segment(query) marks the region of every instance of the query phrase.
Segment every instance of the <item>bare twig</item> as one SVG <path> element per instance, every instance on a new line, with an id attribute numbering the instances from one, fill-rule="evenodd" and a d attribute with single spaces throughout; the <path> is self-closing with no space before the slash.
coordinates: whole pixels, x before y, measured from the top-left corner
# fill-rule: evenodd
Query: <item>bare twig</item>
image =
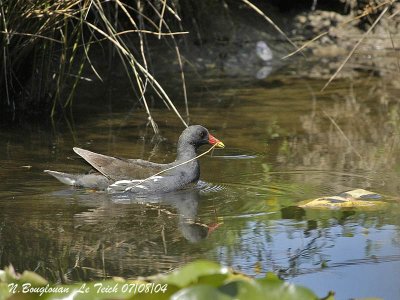
<path id="1" fill-rule="evenodd" d="M 291 40 L 276 24 L 255 5 L 249 1 L 247 0 L 242 0 L 242 1 L 256 12 L 259 14 L 279 32 L 296 50 L 298 48 L 296 44 L 294 44 Z"/>
<path id="2" fill-rule="evenodd" d="M 371 14 L 371 12 L 376 10 L 380 8 L 385 5 L 394 3 L 393 2 L 393 0 L 390 0 L 383 2 L 373 7 L 372 7 L 368 10 L 363 11 L 361 14 L 353 18 L 338 25 L 338 27 L 343 27 L 354 21 L 358 20 L 362 18 Z M 315 37 L 310 40 L 306 42 L 300 47 L 296 50 L 281 58 L 284 59 L 288 58 L 290 57 L 304 49 L 317 40 L 326 35 L 330 32 L 328 31 L 324 31 L 326 32 L 321 33 Z"/>
<path id="3" fill-rule="evenodd" d="M 162 5 L 162 10 L 160 15 L 159 28 L 159 32 L 158 39 L 161 39 L 162 25 L 164 20 L 164 16 L 166 5 L 166 1 L 168 0 L 162 0 L 163 6 Z"/>
<path id="4" fill-rule="evenodd" d="M 349 146 L 357 156 L 361 159 L 362 159 L 362 157 L 360 153 L 354 148 L 351 142 L 345 134 L 340 127 L 332 117 L 328 115 L 325 111 L 322 110 L 323 113 L 331 122 L 337 129 L 342 136 L 347 142 Z"/>
<path id="5" fill-rule="evenodd" d="M 388 5 L 380 14 L 378 17 L 367 31 L 359 40 L 354 46 L 348 55 L 336 71 L 330 78 L 321 90 L 323 92 L 330 83 L 339 73 L 343 68 L 344 66 L 348 61 L 361 43 L 365 38 L 372 30 L 377 24 L 387 11 L 388 11 L 389 7 Z"/>
<path id="6" fill-rule="evenodd" d="M 183 94 L 184 98 L 185 106 L 186 117 L 189 117 L 189 108 L 187 94 L 186 83 L 184 71 L 183 69 L 183 65 L 179 48 L 174 36 L 171 36 L 172 40 L 173 41 L 177 57 L 180 70 L 182 85 Z M 170 33 L 171 31 L 171 30 L 166 22 L 163 20 L 164 25 L 167 29 Z M 154 8 L 155 13 L 159 14 L 159 13 L 155 7 L 150 3 L 148 4 Z M 161 15 L 158 16 L 161 18 Z"/>
<path id="7" fill-rule="evenodd" d="M 397 50 L 396 52 L 396 49 L 395 44 L 393 39 L 392 34 L 389 28 L 388 27 L 388 31 L 390 38 L 393 50 L 395 54 L 396 58 L 397 71 L 400 73 L 400 56 L 398 52 Z"/>
<path id="8" fill-rule="evenodd" d="M 155 35 L 167 36 L 182 35 L 189 34 L 189 32 L 188 31 L 170 32 L 155 32 L 147 30 L 140 29 L 137 30 L 126 30 L 119 32 L 115 34 L 116 36 L 123 35 L 129 33 L 141 33 Z"/>

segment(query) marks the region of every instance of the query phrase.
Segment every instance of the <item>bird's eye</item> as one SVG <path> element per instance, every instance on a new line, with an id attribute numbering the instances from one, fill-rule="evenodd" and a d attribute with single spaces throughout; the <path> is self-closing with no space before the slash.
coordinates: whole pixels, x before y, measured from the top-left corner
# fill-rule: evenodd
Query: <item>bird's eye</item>
<path id="1" fill-rule="evenodd" d="M 206 134 L 206 132 L 205 131 L 201 131 L 199 135 L 201 139 L 205 138 Z"/>

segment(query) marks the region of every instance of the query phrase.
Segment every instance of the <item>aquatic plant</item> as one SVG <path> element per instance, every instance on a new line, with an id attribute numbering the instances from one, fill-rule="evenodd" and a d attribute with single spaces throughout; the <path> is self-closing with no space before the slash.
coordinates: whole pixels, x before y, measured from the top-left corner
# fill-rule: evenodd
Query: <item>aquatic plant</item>
<path id="1" fill-rule="evenodd" d="M 286 283 L 270 272 L 263 278 L 255 279 L 236 273 L 229 269 L 212 262 L 199 260 L 191 263 L 167 275 L 159 275 L 144 279 L 132 280 L 125 280 L 121 278 L 116 278 L 112 280 L 66 285 L 57 285 L 49 284 L 45 279 L 33 272 L 26 271 L 22 274 L 16 274 L 12 267 L 7 268 L 3 271 L 0 270 L 0 300 L 10 299 L 16 295 L 32 299 L 40 299 L 42 295 L 47 299 L 72 298 L 76 296 L 80 299 L 158 299 L 244 299 L 280 299 L 313 300 L 319 299 L 312 291 L 306 288 Z M 333 292 L 323 299 L 334 300 Z"/>
<path id="2" fill-rule="evenodd" d="M 52 1 L 0 0 L 0 53 L 2 62 L 0 66 L 0 105 L 7 111 L 15 114 L 21 111 L 39 112 L 44 110 L 50 111 L 53 117 L 57 109 L 71 107 L 75 90 L 80 80 L 91 80 L 82 76 L 84 67 L 89 66 L 94 74 L 102 81 L 102 76 L 96 69 L 90 58 L 90 51 L 94 44 L 111 46 L 110 55 L 117 55 L 122 62 L 134 90 L 144 106 L 151 124 L 157 133 L 157 127 L 151 115 L 146 90 L 153 90 L 176 114 L 185 125 L 184 120 L 165 91 L 151 73 L 147 62 L 148 56 L 145 49 L 148 34 L 159 38 L 168 36 L 175 42 L 174 35 L 184 34 L 186 32 L 172 32 L 166 21 L 167 12 L 173 18 L 180 20 L 172 1 L 171 5 L 164 1 L 135 1 L 135 7 L 121 1 L 80 0 Z"/>
<path id="3" fill-rule="evenodd" d="M 195 1 L 186 2 L 159 0 L 144 0 L 132 2 L 119 0 L 106 1 L 96 0 L 35 1 L 19 0 L 0 0 L 0 54 L 2 62 L 0 66 L 0 105 L 5 113 L 12 112 L 14 116 L 20 112 L 39 113 L 49 111 L 51 116 L 67 108 L 71 108 L 78 83 L 82 80 L 91 81 L 94 76 L 103 81 L 102 75 L 91 58 L 91 53 L 94 45 L 100 46 L 109 57 L 118 57 L 122 63 L 137 98 L 142 104 L 147 114 L 148 120 L 157 134 L 157 126 L 152 116 L 148 99 L 149 91 L 163 101 L 167 107 L 173 111 L 186 127 L 184 117 L 189 115 L 188 103 L 183 65 L 184 60 L 181 56 L 176 36 L 188 34 L 183 29 L 182 13 L 188 20 L 197 14 L 206 14 L 216 6 L 212 0 L 199 4 Z M 181 114 L 151 71 L 148 47 L 149 39 L 157 40 L 166 39 L 172 49 L 176 52 L 177 62 L 180 72 L 185 109 L 185 113 Z M 249 0 L 241 0 L 243 4 L 260 16 L 290 43 L 294 45 L 281 29 L 261 10 Z M 201 6 L 201 12 L 195 10 L 197 6 Z"/>

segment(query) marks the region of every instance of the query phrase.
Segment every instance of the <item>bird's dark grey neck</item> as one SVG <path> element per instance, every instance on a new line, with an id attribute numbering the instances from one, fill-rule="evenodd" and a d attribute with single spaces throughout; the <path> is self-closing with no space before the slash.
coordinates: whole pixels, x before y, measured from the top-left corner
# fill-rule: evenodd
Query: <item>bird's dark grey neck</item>
<path id="1" fill-rule="evenodd" d="M 177 152 L 177 156 L 176 161 L 182 162 L 185 161 L 195 158 L 197 155 L 195 146 L 189 143 L 179 143 L 178 145 Z"/>

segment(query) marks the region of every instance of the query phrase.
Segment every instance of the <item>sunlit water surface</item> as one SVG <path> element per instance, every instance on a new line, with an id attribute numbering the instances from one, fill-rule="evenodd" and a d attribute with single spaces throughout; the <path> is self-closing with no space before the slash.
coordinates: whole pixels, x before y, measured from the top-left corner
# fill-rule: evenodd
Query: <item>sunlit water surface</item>
<path id="1" fill-rule="evenodd" d="M 268 271 L 276 272 L 289 281 L 307 286 L 323 297 L 330 290 L 335 290 L 337 299 L 373 296 L 394 299 L 400 299 L 400 223 L 399 186 L 400 158 L 399 136 L 400 126 L 399 91 L 376 78 L 362 78 L 356 81 L 335 81 L 325 94 L 318 93 L 325 81 L 300 78 L 289 72 L 279 72 L 263 80 L 248 78 L 229 78 L 213 75 L 201 79 L 195 74 L 188 80 L 190 123 L 204 125 L 227 146 L 201 158 L 201 182 L 196 189 L 149 198 L 131 199 L 83 189 L 68 188 L 44 173 L 44 169 L 72 172 L 85 172 L 89 169 L 72 150 L 73 145 L 105 154 L 123 157 L 149 159 L 160 163 L 174 160 L 177 139 L 183 127 L 179 120 L 160 103 L 154 102 L 152 112 L 161 132 L 161 138 L 154 138 L 151 127 L 146 126 L 146 117 L 127 86 L 96 89 L 89 84 L 82 87 L 78 98 L 85 99 L 86 107 L 76 100 L 74 119 L 56 121 L 54 126 L 35 125 L 18 128 L 2 128 L 0 154 L 0 266 L 12 263 L 19 272 L 25 269 L 34 270 L 53 281 L 60 282 L 60 274 L 67 280 L 84 280 L 114 276 L 135 277 L 173 270 L 181 265 L 199 258 L 214 260 L 250 275 L 260 277 Z M 296 207 L 300 201 L 338 193 L 355 188 L 362 188 L 382 194 L 387 205 L 378 209 L 306 210 Z M 181 91 L 174 91 L 173 82 L 168 90 L 178 101 L 178 109 L 184 113 Z M 115 104 L 116 97 L 123 100 L 122 104 Z"/>

